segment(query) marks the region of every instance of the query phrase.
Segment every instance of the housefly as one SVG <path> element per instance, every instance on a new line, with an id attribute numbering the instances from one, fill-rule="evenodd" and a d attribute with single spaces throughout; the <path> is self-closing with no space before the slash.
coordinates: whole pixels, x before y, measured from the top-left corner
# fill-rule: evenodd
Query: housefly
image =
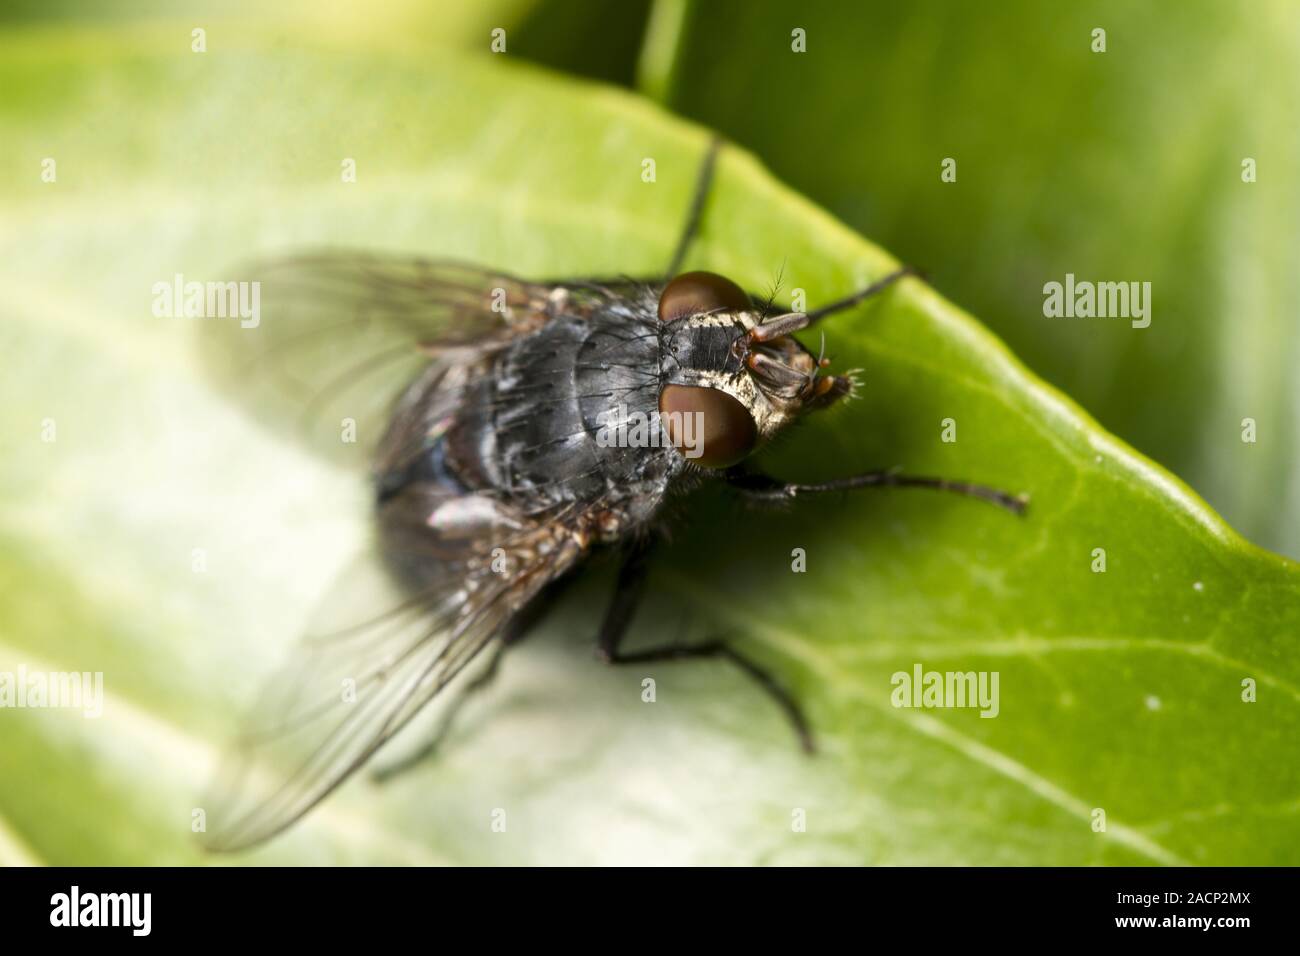
<path id="1" fill-rule="evenodd" d="M 330 252 L 270 262 L 259 270 L 263 304 L 260 328 L 226 337 L 226 379 L 260 418 L 274 408 L 294 408 L 303 436 L 331 456 L 368 459 L 376 502 L 375 560 L 344 576 L 320 618 L 264 692 L 224 761 L 207 806 L 206 845 L 229 851 L 260 843 L 297 820 L 359 768 L 479 656 L 488 653 L 490 674 L 502 649 L 521 637 L 554 586 L 600 546 L 624 551 L 617 587 L 598 634 L 598 657 L 614 664 L 725 656 L 758 681 L 787 713 L 805 747 L 812 748 L 810 732 L 796 703 L 771 676 L 722 642 L 627 652 L 622 646 L 646 568 L 647 544 L 669 496 L 708 480 L 723 481 L 748 500 L 777 502 L 808 494 L 887 486 L 915 486 L 972 495 L 1019 514 L 1024 499 L 979 484 L 879 471 L 805 485 L 780 481 L 745 465 L 754 452 L 801 417 L 845 399 L 855 384 L 793 337 L 827 316 L 850 308 L 905 276 L 903 269 L 815 311 L 773 314 L 720 274 L 679 271 L 704 209 L 717 149 L 715 142 L 701 168 L 686 225 L 663 280 L 529 282 L 489 269 L 447 262 Z"/>

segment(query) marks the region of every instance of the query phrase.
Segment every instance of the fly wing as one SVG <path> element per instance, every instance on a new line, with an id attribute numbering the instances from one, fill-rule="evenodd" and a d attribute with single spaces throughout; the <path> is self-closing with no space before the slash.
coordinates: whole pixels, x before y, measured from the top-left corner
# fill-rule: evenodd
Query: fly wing
<path id="1" fill-rule="evenodd" d="M 290 431 L 328 458 L 365 467 L 383 431 L 395 397 L 432 359 L 453 354 L 464 356 L 490 351 L 549 320 L 553 287 L 454 262 L 338 251 L 268 260 L 239 272 L 241 278 L 257 283 L 257 322 L 207 320 L 200 324 L 203 359 L 210 373 L 256 420 Z"/>
<path id="2" fill-rule="evenodd" d="M 311 628 L 289 660 L 273 674 L 221 764 L 214 785 L 202 804 L 207 812 L 203 843 L 212 850 L 231 851 L 249 847 L 282 831 L 330 793 L 433 699 L 550 581 L 573 566 L 582 550 L 563 522 L 529 522 L 507 531 L 494 519 L 496 541 L 486 528 L 459 536 L 434 535 L 407 522 L 404 513 L 383 524 L 382 558 L 365 562 L 342 580 L 323 609 L 324 623 Z"/>

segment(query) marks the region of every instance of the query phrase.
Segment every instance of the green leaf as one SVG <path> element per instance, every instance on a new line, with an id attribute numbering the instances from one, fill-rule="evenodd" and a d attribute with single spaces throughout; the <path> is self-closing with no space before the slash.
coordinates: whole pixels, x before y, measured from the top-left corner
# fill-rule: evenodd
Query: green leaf
<path id="1" fill-rule="evenodd" d="M 825 328 L 835 367 L 863 369 L 860 400 L 818 416 L 763 457 L 771 470 L 798 479 L 894 465 L 1025 490 L 1033 499 L 1025 519 L 949 495 L 872 491 L 768 513 L 743 510 L 709 490 L 685 506 L 633 637 L 642 643 L 725 634 L 773 668 L 808 707 L 822 750 L 805 758 L 770 699 L 726 663 L 603 670 L 588 650 L 610 574 L 600 565 L 536 636 L 511 653 L 494 688 L 471 701 L 436 757 L 382 788 L 360 776 L 284 837 L 239 860 L 263 862 L 1296 863 L 1299 579 L 1294 565 L 1244 544 L 1182 484 L 1122 444 L 1026 370 L 972 317 L 912 280 Z M 367 532 L 369 493 L 361 476 L 334 469 L 254 423 L 200 374 L 191 322 L 151 314 L 154 282 L 222 277 L 250 257 L 330 244 L 455 256 L 529 275 L 654 274 L 668 260 L 708 135 L 631 96 L 482 55 L 464 58 L 312 52 L 231 30 L 201 56 L 189 52 L 189 34 L 159 31 L 136 43 L 113 33 L 38 32 L 0 39 L 0 170 L 6 215 L 0 226 L 0 344 L 9 358 L 0 397 L 10 447 L 0 495 L 0 670 L 103 671 L 106 699 L 100 719 L 54 709 L 0 709 L 0 852 L 8 862 L 149 863 L 198 861 L 190 817 L 223 733 Z M 894 260 L 776 182 L 750 155 L 727 150 L 693 260 L 761 291 L 780 273 L 815 306 L 884 273 Z M 931 670 L 999 672 L 1000 713 L 893 708 L 891 676 L 919 664 Z M 357 159 L 358 182 L 340 182 L 343 158 Z M 57 183 L 40 181 L 44 157 L 57 159 Z M 657 680 L 656 703 L 641 702 L 642 678 Z M 792 549 L 806 549 L 807 572 L 791 572 Z M 957 442 L 940 441 L 944 418 L 957 421 Z M 641 181 L 645 157 L 656 159 L 657 182 Z M 1106 549 L 1107 572 L 1093 573 L 1094 548 Z M 1242 702 L 1244 679 L 1256 681 L 1258 701 Z M 492 832 L 495 809 L 506 810 L 507 832 Z"/>

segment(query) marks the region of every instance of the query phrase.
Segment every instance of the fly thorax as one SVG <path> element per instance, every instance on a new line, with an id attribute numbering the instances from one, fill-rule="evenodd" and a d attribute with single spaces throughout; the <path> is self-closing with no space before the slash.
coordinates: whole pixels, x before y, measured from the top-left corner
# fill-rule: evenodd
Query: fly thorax
<path id="1" fill-rule="evenodd" d="M 735 346 L 737 342 L 757 321 L 752 313 L 727 312 L 693 317 L 676 323 L 665 330 L 661 372 L 663 384 L 716 389 L 736 399 L 749 412 L 761 441 L 767 440 L 796 417 L 793 409 L 770 400 L 746 368 Z"/>

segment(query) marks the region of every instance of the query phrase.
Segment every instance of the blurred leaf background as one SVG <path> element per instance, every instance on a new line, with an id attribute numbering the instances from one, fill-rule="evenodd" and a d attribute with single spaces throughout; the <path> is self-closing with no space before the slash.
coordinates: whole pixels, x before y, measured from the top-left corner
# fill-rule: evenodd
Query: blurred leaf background
<path id="1" fill-rule="evenodd" d="M 219 270 L 253 224 L 262 242 L 305 242 L 355 227 L 358 242 L 425 239 L 418 206 L 432 202 L 448 218 L 438 242 L 495 251 L 526 272 L 601 258 L 582 234 L 595 228 L 619 260 L 607 270 L 653 262 L 678 217 L 686 179 L 665 203 L 635 198 L 639 224 L 597 218 L 601 197 L 568 209 L 512 193 L 510 160 L 468 173 L 461 186 L 495 180 L 534 226 L 553 224 L 547 248 L 482 212 L 482 195 L 421 195 L 429 179 L 397 180 L 364 200 L 366 211 L 332 199 L 318 216 L 310 191 L 281 200 L 310 167 L 311 153 L 290 154 L 284 166 L 232 142 L 232 154 L 249 165 L 247 193 L 207 176 L 212 157 L 186 157 L 186 141 L 215 142 L 178 98 L 197 81 L 181 73 L 176 89 L 130 65 L 84 81 L 114 46 L 157 46 L 201 23 L 219 50 L 224 31 L 285 51 L 284 76 L 254 69 L 213 101 L 233 125 L 236 105 L 282 79 L 298 96 L 280 135 L 331 148 L 361 134 L 388 136 L 389 150 L 414 168 L 476 134 L 472 126 L 424 128 L 424 96 L 452 102 L 461 61 L 476 92 L 517 95 L 492 79 L 489 30 L 507 29 L 511 58 L 643 92 L 751 150 L 788 184 L 894 255 L 924 269 L 942 294 L 977 317 L 1103 425 L 1186 480 L 1250 540 L 1289 555 L 1300 553 L 1300 482 L 1292 468 L 1297 442 L 1300 12 L 1281 0 L 1242 8 L 1206 2 L 1089 4 L 598 3 L 584 0 L 417 4 L 20 3 L 6 8 L 5 34 L 37 59 L 48 43 L 48 70 L 17 58 L 5 64 L 18 77 L 43 76 L 6 106 L 19 123 L 42 97 L 83 96 L 121 152 L 141 156 L 145 191 L 96 206 L 91 184 L 63 176 L 57 210 L 83 229 L 27 235 L 10 225 L 0 235 L 36 273 L 51 278 L 71 260 L 97 264 L 92 282 L 115 308 L 127 309 L 140 285 L 170 272 L 178 257 Z M 50 346 L 26 361 L 53 382 L 71 351 L 85 395 L 118 421 L 149 421 L 164 404 L 172 415 L 162 435 L 106 432 L 51 481 L 37 459 L 8 467 L 9 489 L 27 493 L 49 482 L 47 504 L 6 515 L 6 535 L 61 526 L 64 539 L 48 553 L 10 552 L 0 584 L 8 635 L 51 634 L 50 660 L 117 666 L 117 684 L 135 704 L 112 725 L 125 733 L 88 746 L 72 722 L 0 746 L 0 850 L 64 863 L 195 859 L 163 819 L 206 758 L 194 740 L 220 733 L 219 717 L 249 689 L 205 681 L 203 658 L 159 651 L 157 634 L 229 642 L 217 674 L 264 667 L 320 590 L 322 570 L 355 545 L 365 498 L 353 485 L 254 435 L 169 369 L 182 345 L 117 336 L 82 312 L 71 284 L 37 293 L 6 284 L 8 307 L 28 316 L 54 315 Z M 1223 723 L 1218 712 L 1174 713 L 1180 723 L 1138 745 L 1100 740 L 1133 718 L 1116 705 L 1096 725 L 1044 709 L 1040 733 L 977 720 L 975 752 L 1014 753 L 1052 779 L 1077 784 L 1081 745 L 1120 782 L 1149 775 L 1161 793 L 1110 794 L 1147 825 L 1097 854 L 1086 833 L 1059 819 L 1060 800 L 1035 800 L 986 769 L 960 777 L 945 758 L 943 724 L 926 742 L 870 724 L 841 699 L 815 709 L 838 761 L 809 764 L 779 749 L 784 733 L 739 679 L 720 729 L 676 732 L 679 750 L 724 768 L 738 790 L 782 781 L 727 827 L 697 820 L 667 842 L 694 765 L 667 776 L 651 735 L 619 731 L 596 762 L 577 726 L 583 711 L 548 716 L 556 694 L 582 696 L 593 713 L 608 713 L 615 690 L 562 658 L 534 657 L 512 686 L 523 699 L 412 787 L 369 796 L 362 813 L 344 799 L 259 858 L 292 862 L 518 860 L 520 855 L 475 839 L 462 823 L 463 806 L 505 799 L 476 760 L 517 765 L 507 797 L 532 799 L 531 823 L 573 816 L 620 766 L 620 797 L 612 811 L 628 842 L 619 853 L 678 861 L 735 860 L 734 849 L 804 798 L 843 831 L 803 852 L 778 841 L 747 847 L 749 860 L 846 862 L 1294 861 L 1294 713 L 1288 725 L 1260 717 L 1207 768 L 1160 763 L 1189 727 L 1204 735 Z M 932 538 L 901 531 L 931 506 L 867 514 L 885 541 L 871 546 L 882 562 L 894 552 L 906 571 L 871 563 L 865 554 L 844 557 L 852 575 L 817 587 L 877 611 L 866 626 L 886 633 L 929 624 L 935 636 L 1002 634 L 991 621 L 969 613 L 970 594 L 1006 599 L 1000 583 L 961 565 L 959 551 L 915 551 Z M 1221 619 L 1188 626 L 1185 637 L 1225 630 L 1260 654 L 1293 699 L 1294 581 L 1275 565 L 1135 524 L 1135 547 L 1146 532 L 1155 566 L 1223 585 L 1213 605 Z M 1175 609 L 1195 616 L 1188 583 L 1113 583 L 1119 590 L 1099 603 L 1075 592 L 1039 620 L 1039 635 L 1154 633 Z M 784 208 L 756 206 L 763 190 L 736 191 L 728 205 L 730 245 L 708 247 L 709 261 L 756 286 L 776 278 L 780 251 L 822 248 L 803 233 L 763 233 L 808 221 Z M 210 477 L 189 492 L 209 513 L 235 516 L 215 560 L 272 584 L 266 592 L 196 594 L 185 555 L 204 525 L 178 525 L 154 487 L 169 474 Z M 1154 322 L 1144 331 L 1123 322 L 1042 317 L 1042 284 L 1072 272 L 1081 279 L 1152 281 Z M 532 121 L 540 160 L 570 187 L 582 160 L 565 141 L 599 141 L 598 127 Z M 283 468 L 280 483 L 205 460 L 180 419 L 203 420 L 210 450 L 238 447 L 262 468 Z M 613 850 L 575 841 L 576 823 L 534 843 L 526 859 L 610 860 Z M 1144 651 L 1078 680 L 1078 694 L 1104 701 L 1116 686 L 1134 689 L 1134 667 Z M 554 739 L 569 739 L 570 780 L 528 750 L 542 720 Z M 131 103 L 178 118 L 184 134 L 170 144 L 131 124 Z M 889 422 L 890 394 L 907 394 L 907 381 L 886 379 L 855 420 Z M 679 691 L 716 718 L 714 677 L 679 675 Z M 383 98 L 379 132 L 336 106 L 351 94 Z M 836 439 L 834 453 L 866 452 L 907 440 L 899 431 Z M 848 267 L 829 250 L 808 288 L 843 288 Z M 111 267 L 112 216 L 134 224 L 131 257 Z M 330 51 L 336 74 L 320 79 L 294 58 L 299 47 Z M 1163 658 L 1137 673 L 1156 673 L 1170 700 L 1186 674 Z M 151 208 L 148 180 L 174 201 L 186 189 L 209 203 Z M 812 623 L 818 607 L 807 598 L 767 624 Z M 1244 766 L 1268 771 L 1244 792 L 1216 789 Z M 94 141 L 104 130 L 65 130 L 95 171 Z M 20 396 L 8 414 L 38 421 L 49 402 Z M 861 641 L 827 644 L 833 661 L 860 660 Z M 28 176 L 25 154 L 2 157 L 9 180 Z M 160 751 L 177 764 L 165 785 L 152 779 Z M 314 558 L 286 568 L 286 535 Z M 440 842 L 411 834 L 441 812 Z M 157 793 L 125 794 L 124 767 Z M 1042 565 L 1015 587 L 1051 589 Z M 915 395 L 918 417 L 941 409 L 939 396 Z M 937 346 L 933 355 L 960 370 L 969 357 Z M 1040 440 L 1013 421 L 1000 442 Z M 1010 540 L 982 515 L 982 544 Z M 958 160 L 958 182 L 939 181 L 940 160 Z M 1258 421 L 1259 442 L 1240 441 L 1242 417 Z M 807 31 L 808 53 L 790 53 L 790 30 Z M 1259 182 L 1241 182 L 1241 159 L 1258 160 Z M 1107 29 L 1108 52 L 1090 52 L 1091 29 Z M 131 534 L 149 546 L 123 555 L 113 549 Z M 124 473 L 99 474 L 99 462 L 138 462 Z M 1028 659 L 1024 671 L 1058 679 L 1046 663 Z M 1140 491 L 1123 500 L 1134 516 L 1147 504 Z M 45 786 L 23 780 L 24 768 L 43 768 Z M 664 153 L 683 171 L 692 149 Z M 867 663 L 886 674 L 896 665 L 887 655 Z M 574 650 L 586 637 L 580 618 L 571 628 Z M 948 595 L 955 574 L 972 588 Z"/>

